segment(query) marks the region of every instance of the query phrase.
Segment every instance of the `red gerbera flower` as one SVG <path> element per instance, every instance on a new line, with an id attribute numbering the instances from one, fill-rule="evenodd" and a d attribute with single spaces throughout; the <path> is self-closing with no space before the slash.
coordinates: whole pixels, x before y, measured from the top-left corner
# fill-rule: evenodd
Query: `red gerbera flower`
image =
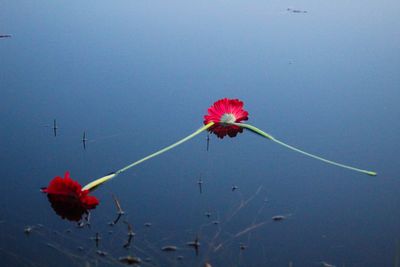
<path id="1" fill-rule="evenodd" d="M 80 184 L 70 178 L 69 172 L 65 172 L 64 178 L 58 176 L 53 179 L 49 184 L 47 188 L 42 189 L 42 192 L 47 193 L 48 198 L 55 212 L 63 218 L 74 221 L 79 221 L 82 217 L 83 214 L 87 214 L 89 209 L 94 209 L 99 203 L 97 198 L 89 195 L 89 190 L 83 190 Z"/>
<path id="2" fill-rule="evenodd" d="M 248 112 L 243 109 L 243 102 L 238 99 L 230 99 L 226 98 L 216 101 L 208 110 L 208 114 L 204 116 L 204 123 L 205 125 L 211 122 L 216 124 L 209 128 L 209 131 L 215 133 L 220 139 L 227 135 L 230 137 L 235 137 L 238 133 L 243 131 L 241 127 L 229 124 L 235 122 L 240 123 L 241 121 L 248 120 Z"/>

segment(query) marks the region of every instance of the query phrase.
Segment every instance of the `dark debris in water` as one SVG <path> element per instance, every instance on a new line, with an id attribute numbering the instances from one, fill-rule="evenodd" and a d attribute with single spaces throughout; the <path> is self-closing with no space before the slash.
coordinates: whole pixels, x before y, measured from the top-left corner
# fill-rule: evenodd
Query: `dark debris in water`
<path id="1" fill-rule="evenodd" d="M 168 245 L 163 247 L 160 249 L 163 251 L 169 252 L 172 252 L 177 250 L 177 247 L 172 245 Z"/>
<path id="2" fill-rule="evenodd" d="M 99 256 L 104 257 L 108 255 L 108 253 L 104 251 L 98 250 L 96 252 Z"/>
<path id="3" fill-rule="evenodd" d="M 212 214 L 211 212 L 205 212 L 204 215 L 208 218 L 210 218 Z"/>
<path id="4" fill-rule="evenodd" d="M 285 217 L 287 216 L 279 215 L 275 215 L 277 216 L 273 216 L 272 219 L 274 221 L 282 221 L 287 218 Z"/>
<path id="5" fill-rule="evenodd" d="M 293 13 L 308 13 L 308 11 L 306 10 L 295 9 L 291 8 L 287 8 L 287 11 Z"/>
<path id="6" fill-rule="evenodd" d="M 35 226 L 27 226 L 24 228 L 24 232 L 27 236 L 28 235 L 33 231 L 34 227 Z"/>
<path id="7" fill-rule="evenodd" d="M 120 262 L 127 265 L 133 265 L 140 264 L 142 262 L 140 258 L 128 255 L 129 256 L 121 257 L 118 259 L 119 261 Z"/>

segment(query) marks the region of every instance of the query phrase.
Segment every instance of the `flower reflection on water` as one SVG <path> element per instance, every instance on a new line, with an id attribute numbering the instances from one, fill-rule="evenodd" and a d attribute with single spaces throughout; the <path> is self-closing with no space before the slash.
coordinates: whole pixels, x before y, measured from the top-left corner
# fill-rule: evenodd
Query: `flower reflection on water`
<path id="1" fill-rule="evenodd" d="M 46 224 L 33 224 L 28 228 L 33 229 L 29 235 L 25 235 L 26 244 L 34 244 L 45 255 L 49 254 L 57 258 L 62 266 L 81 266 L 85 263 L 89 266 L 113 266 L 121 264 L 130 264 L 141 261 L 140 266 L 175 266 L 178 262 L 187 266 L 201 266 L 207 261 L 213 266 L 220 266 L 225 262 L 239 262 L 244 252 L 239 252 L 241 246 L 248 246 L 252 244 L 251 234 L 271 220 L 263 216 L 265 191 L 260 187 L 249 197 L 244 198 L 239 190 L 233 193 L 228 186 L 222 191 L 236 203 L 227 210 L 212 209 L 213 213 L 210 218 L 203 216 L 205 210 L 198 209 L 198 217 L 202 218 L 195 224 L 191 224 L 172 230 L 164 227 L 162 220 L 151 220 L 154 224 L 149 228 L 146 223 L 140 223 L 136 221 L 149 221 L 139 214 L 134 215 L 127 205 L 127 211 L 121 218 L 119 223 L 110 225 L 107 222 L 115 218 L 113 213 L 107 213 L 104 208 L 97 210 L 90 227 L 75 227 L 67 226 L 67 228 Z M 108 205 L 118 211 L 120 205 L 114 207 L 113 203 L 118 199 L 115 195 L 108 199 L 104 199 L 104 206 Z M 253 217 L 249 218 L 245 211 L 252 204 L 260 210 Z M 164 247 L 175 247 L 174 251 L 170 251 Z M 212 224 L 215 219 L 221 222 L 217 225 Z M 197 188 L 193 187 L 194 192 L 198 194 Z M 121 206 L 126 206 L 123 201 Z"/>
<path id="2" fill-rule="evenodd" d="M 65 172 L 64 178 L 58 176 L 51 180 L 48 187 L 42 189 L 42 192 L 47 194 L 49 202 L 56 213 L 64 219 L 72 221 L 80 221 L 84 215 L 88 214 L 89 210 L 94 209 L 99 203 L 97 198 L 89 195 L 89 190 L 83 190 L 80 184 L 70 178 L 69 172 Z"/>

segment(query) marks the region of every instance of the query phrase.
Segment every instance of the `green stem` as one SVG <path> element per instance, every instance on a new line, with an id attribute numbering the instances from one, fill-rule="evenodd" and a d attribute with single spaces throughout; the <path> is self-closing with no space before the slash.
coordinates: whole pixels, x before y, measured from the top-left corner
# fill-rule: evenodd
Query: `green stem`
<path id="1" fill-rule="evenodd" d="M 95 180 L 86 185 L 81 189 L 83 190 L 92 190 L 99 186 L 100 185 L 106 182 L 129 169 L 143 162 L 159 155 L 170 150 L 191 139 L 209 128 L 214 125 L 214 122 L 210 122 L 188 136 L 180 140 L 173 144 L 162 149 L 143 158 L 139 160 L 120 169 L 113 173 Z"/>
<path id="2" fill-rule="evenodd" d="M 292 150 L 302 154 L 313 158 L 324 162 L 330 164 L 340 167 L 359 172 L 372 176 L 376 176 L 377 174 L 378 173 L 374 172 L 357 168 L 346 165 L 332 161 L 323 158 L 309 153 L 289 145 L 283 142 L 278 140 L 272 136 L 259 129 L 258 128 L 248 124 L 240 123 L 231 123 L 234 125 L 251 130 L 251 131 L 264 137 L 274 142 Z"/>

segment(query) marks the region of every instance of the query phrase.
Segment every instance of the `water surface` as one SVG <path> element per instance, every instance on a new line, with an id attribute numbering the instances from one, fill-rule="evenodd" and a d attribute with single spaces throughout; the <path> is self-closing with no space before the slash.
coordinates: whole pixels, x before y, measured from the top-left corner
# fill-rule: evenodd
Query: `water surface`
<path id="1" fill-rule="evenodd" d="M 399 97 L 400 39 L 397 1 L 341 1 L 322 3 L 318 1 L 205 1 L 197 3 L 181 1 L 120 1 L 111 3 L 95 1 L 56 3 L 45 1 L 3 1 L 0 34 L 12 34 L 11 38 L 0 38 L 0 112 L 0 158 L 3 184 L 0 188 L 0 255 L 7 266 L 79 266 L 86 264 L 104 266 L 118 265 L 118 258 L 129 254 L 153 260 L 143 266 L 200 266 L 208 260 L 213 266 L 289 266 L 318 266 L 322 261 L 339 266 L 393 266 L 400 226 L 398 165 L 397 152 L 400 148 Z M 206 133 L 170 152 L 136 167 L 95 191 L 101 203 L 91 215 L 91 228 L 78 229 L 75 224 L 57 216 L 40 190 L 53 178 L 69 170 L 73 178 L 84 184 L 128 164 L 185 136 L 202 125 L 203 116 L 210 104 L 223 97 L 243 99 L 251 123 L 289 143 L 327 158 L 379 172 L 378 178 L 365 176 L 305 158 L 247 132 L 231 139 L 211 137 L 210 150 L 206 152 Z M 134 246 L 125 250 L 127 227 L 122 221 L 113 227 L 107 224 L 117 215 L 111 194 L 116 195 L 127 214 L 123 219 L 131 223 L 136 233 Z M 185 243 L 200 238 L 201 245 L 199 256 Z M 165 245 L 177 245 L 178 251 L 168 253 L 160 250 Z M 81 140 L 84 130 L 88 135 L 87 150 L 83 149 Z M 98 232 L 102 239 L 98 249 L 91 238 Z M 271 216 L 288 215 L 285 221 L 273 222 Z M 58 134 L 54 138 L 51 126 L 57 118 Z M 203 193 L 199 194 L 197 180 L 202 177 Z M 107 251 L 107 257 L 98 256 L 96 250 Z M 26 226 L 34 226 L 30 234 L 23 233 Z M 294 14 L 286 8 L 308 11 Z M 213 213 L 209 219 L 203 214 L 207 212 Z M 143 226 L 147 222 L 153 223 L 150 228 Z M 232 192 L 232 184 L 240 188 Z"/>

